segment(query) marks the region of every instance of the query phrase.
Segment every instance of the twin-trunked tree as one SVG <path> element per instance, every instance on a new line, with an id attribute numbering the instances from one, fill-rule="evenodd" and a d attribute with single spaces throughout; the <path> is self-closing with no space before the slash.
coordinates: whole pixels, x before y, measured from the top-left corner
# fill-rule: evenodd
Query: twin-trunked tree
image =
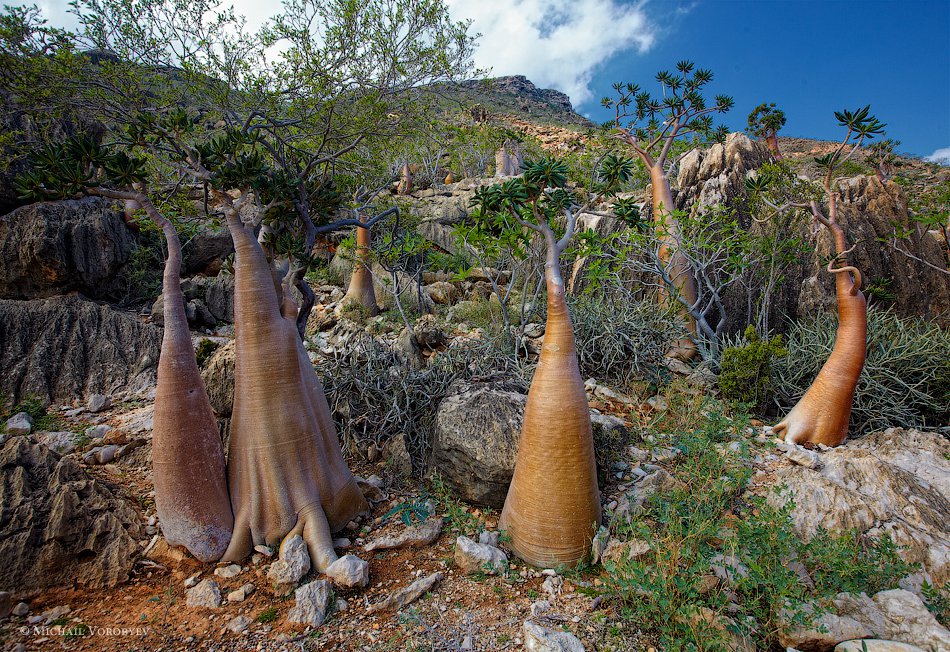
<path id="1" fill-rule="evenodd" d="M 613 84 L 618 97 L 602 99 L 602 105 L 615 110 L 615 120 L 607 125 L 613 127 L 621 140 L 632 148 L 649 172 L 652 188 L 653 219 L 656 230 L 664 236 L 659 254 L 673 284 L 668 293 L 661 293 L 662 300 L 667 300 L 671 292 L 684 307 L 692 339 L 699 336 L 694 318 L 688 314 L 690 310 L 700 308 L 695 282 L 688 260 L 674 247 L 679 235 L 668 171 L 674 145 L 691 135 L 723 139 L 726 134 L 725 128 L 713 129 L 712 114 L 727 112 L 733 105 L 732 97 L 717 95 L 713 106 L 708 106 L 701 89 L 713 79 L 712 71 L 694 68 L 693 62 L 681 61 L 676 65 L 677 73 L 662 71 L 655 76 L 662 89 L 662 98 L 655 98 L 635 84 Z M 678 344 L 677 357 L 693 357 L 696 353 L 695 342 L 688 341 Z"/>
<path id="2" fill-rule="evenodd" d="M 78 5 L 86 42 L 116 52 L 115 63 L 99 70 L 82 56 L 69 68 L 42 71 L 48 83 L 58 73 L 85 106 L 120 106 L 124 87 L 169 69 L 175 78 L 147 88 L 143 95 L 156 97 L 137 111 L 110 111 L 108 146 L 84 137 L 50 149 L 21 182 L 21 190 L 42 198 L 102 195 L 139 208 L 164 232 L 168 253 L 163 285 L 165 332 L 159 367 L 153 445 L 156 504 L 168 542 L 185 546 L 201 560 L 242 560 L 256 544 L 276 545 L 290 533 L 300 533 L 308 544 L 313 565 L 323 571 L 336 559 L 331 536 L 367 505 L 343 459 L 323 390 L 298 336 L 302 315 L 290 291 L 303 280 L 317 233 L 362 222 L 359 218 L 335 220 L 325 207 L 335 174 L 359 163 L 344 157 L 372 137 L 399 135 L 367 120 L 397 106 L 411 107 L 413 94 L 403 95 L 406 69 L 423 75 L 430 48 L 441 71 L 464 62 L 471 43 L 464 24 L 449 23 L 444 5 L 436 0 L 401 0 L 365 13 L 355 3 L 291 2 L 258 41 L 232 39 L 233 16 L 215 14 L 211 3 L 106 1 Z M 234 242 L 236 371 L 227 475 L 214 416 L 198 371 L 180 290 L 181 247 L 173 225 L 154 206 L 155 197 L 188 188 L 203 190 L 209 215 L 224 219 Z M 327 37 L 324 49 L 315 47 L 311 27 L 316 16 L 334 38 L 377 45 L 353 50 Z M 264 62 L 263 51 L 278 39 L 285 45 L 280 63 Z M 406 36 L 400 56 L 393 60 L 390 44 L 395 33 Z M 322 56 L 337 46 L 343 59 Z M 29 79 L 20 84 L 20 94 L 29 94 Z M 76 37 L 62 39 L 72 52 Z M 61 105 L 77 101 L 63 94 Z"/>
<path id="3" fill-rule="evenodd" d="M 865 141 L 883 133 L 884 126 L 865 108 L 834 113 L 840 124 L 848 130 L 845 136 L 833 153 L 815 159 L 825 172 L 820 193 L 816 195 L 790 172 L 785 175 L 784 183 L 778 184 L 766 175 L 748 181 L 746 186 L 776 212 L 792 209 L 806 210 L 811 216 L 816 226 L 824 226 L 831 233 L 835 255 L 828 262 L 827 270 L 835 275 L 835 286 L 838 311 L 838 330 L 833 350 L 810 387 L 783 420 L 773 428 L 790 443 L 835 446 L 845 441 L 855 391 L 866 357 L 867 319 L 867 302 L 861 290 L 861 274 L 857 268 L 847 264 L 847 255 L 854 247 L 848 247 L 846 234 L 839 221 L 837 201 L 836 174 L 844 163 L 851 159 Z"/>
<path id="4" fill-rule="evenodd" d="M 567 305 L 560 258 L 574 236 L 577 216 L 607 195 L 614 193 L 632 174 L 633 161 L 612 157 L 605 158 L 595 196 L 582 208 L 567 185 L 567 167 L 561 162 L 549 160 L 526 164 L 524 175 L 476 192 L 474 218 L 483 221 L 488 230 L 523 229 L 544 240 L 546 251 L 544 274 L 547 297 L 547 321 L 538 364 L 528 395 L 515 469 L 498 526 L 509 534 L 513 552 L 530 564 L 545 567 L 576 564 L 589 552 L 593 535 L 602 519 L 588 402 L 578 364 L 574 333 Z"/>

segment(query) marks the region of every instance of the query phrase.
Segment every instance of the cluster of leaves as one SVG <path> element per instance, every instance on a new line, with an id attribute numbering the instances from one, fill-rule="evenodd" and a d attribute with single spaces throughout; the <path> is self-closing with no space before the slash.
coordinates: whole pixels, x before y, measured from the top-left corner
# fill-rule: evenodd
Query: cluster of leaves
<path id="1" fill-rule="evenodd" d="M 775 103 L 763 103 L 758 106 L 752 111 L 748 117 L 748 125 L 749 133 L 758 138 L 768 138 L 773 136 L 786 124 L 786 118 L 784 113 L 781 109 L 777 109 Z"/>
<path id="2" fill-rule="evenodd" d="M 896 426 L 907 427 L 945 424 L 950 413 L 950 358 L 945 354 L 950 348 L 950 333 L 929 320 L 917 318 L 903 318 L 873 307 L 868 310 L 868 343 L 866 360 L 858 382 L 851 414 L 851 432 L 857 435 Z M 801 398 L 833 349 L 837 330 L 837 317 L 833 314 L 823 314 L 795 322 L 786 334 L 788 356 L 773 361 L 773 384 L 783 403 L 790 405 Z"/>
<path id="3" fill-rule="evenodd" d="M 741 341 L 725 347 L 722 352 L 718 382 L 724 398 L 728 400 L 746 404 L 759 410 L 771 402 L 773 391 L 771 368 L 773 360 L 786 356 L 788 352 L 783 345 L 783 340 L 780 334 L 770 338 L 760 338 L 754 327 L 750 325 L 743 334 Z"/>
<path id="4" fill-rule="evenodd" d="M 641 514 L 612 526 L 612 535 L 622 540 L 638 539 L 651 545 L 647 555 L 605 562 L 605 594 L 618 601 L 621 630 L 629 624 L 646 629 L 662 649 L 727 650 L 743 639 L 757 650 L 775 646 L 782 627 L 813 625 L 823 601 L 842 591 L 890 589 L 914 567 L 902 561 L 890 539 L 867 540 L 852 532 L 836 535 L 820 532 L 806 543 L 796 534 L 792 521 L 793 501 L 770 501 L 762 497 L 748 498 L 744 493 L 751 475 L 749 452 L 740 435 L 743 415 L 727 415 L 719 404 L 704 398 L 702 407 L 672 438 L 671 445 L 683 452 L 674 459 L 674 482 L 664 486 L 649 497 Z M 721 565 L 729 570 L 729 588 L 735 596 L 731 605 L 728 591 L 708 586 L 711 563 Z M 792 561 L 797 559 L 813 581 L 813 586 L 801 580 Z M 716 441 L 738 437 L 739 441 L 724 453 Z"/>

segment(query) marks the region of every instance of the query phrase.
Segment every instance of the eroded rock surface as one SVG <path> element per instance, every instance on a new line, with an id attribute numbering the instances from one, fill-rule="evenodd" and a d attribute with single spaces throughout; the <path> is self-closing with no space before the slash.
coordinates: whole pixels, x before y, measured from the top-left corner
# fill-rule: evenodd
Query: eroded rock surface
<path id="1" fill-rule="evenodd" d="M 820 526 L 833 532 L 854 529 L 871 536 L 889 535 L 902 548 L 901 553 L 908 561 L 921 563 L 937 583 L 950 580 L 950 441 L 938 433 L 891 428 L 845 444 L 820 454 L 821 467 L 815 469 L 799 466 L 783 469 L 777 474 L 776 485 L 787 485 L 786 494 L 770 496 L 769 501 L 777 505 L 793 495 L 796 505 L 793 515 L 796 529 L 805 537 L 812 537 Z"/>
<path id="2" fill-rule="evenodd" d="M 142 551 L 136 540 L 141 536 L 139 517 L 131 505 L 102 482 L 90 478 L 72 457 L 62 457 L 44 446 L 32 443 L 25 437 L 13 437 L 0 450 L 0 560 L 0 589 L 20 593 L 29 590 L 76 584 L 89 588 L 111 587 L 127 580 L 135 558 Z"/>

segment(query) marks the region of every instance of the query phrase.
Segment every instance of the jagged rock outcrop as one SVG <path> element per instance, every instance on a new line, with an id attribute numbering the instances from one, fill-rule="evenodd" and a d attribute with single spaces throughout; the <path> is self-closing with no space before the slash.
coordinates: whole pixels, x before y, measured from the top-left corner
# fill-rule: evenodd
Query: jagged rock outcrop
<path id="1" fill-rule="evenodd" d="M 908 233 L 907 238 L 898 241 L 899 248 L 933 265 L 945 268 L 944 258 L 939 243 L 927 234 L 926 229 L 910 222 L 906 197 L 901 186 L 893 181 L 882 182 L 875 177 L 863 175 L 839 180 L 836 187 L 839 210 L 839 222 L 856 248 L 849 255 L 849 264 L 857 266 L 863 276 L 865 293 L 870 295 L 872 303 L 891 308 L 900 315 L 916 315 L 950 322 L 950 277 L 896 250 L 889 244 L 896 231 Z M 823 228 L 819 233 L 808 276 L 801 281 L 798 303 L 801 315 L 820 307 L 835 309 L 834 275 L 824 272 L 824 262 L 830 258 L 834 249 L 831 234 Z"/>
<path id="2" fill-rule="evenodd" d="M 141 550 L 137 540 L 141 535 L 138 515 L 129 502 L 104 483 L 90 478 L 74 459 L 62 456 L 21 436 L 11 438 L 0 449 L 0 560 L 0 589 L 17 593 L 56 586 L 77 584 L 89 588 L 110 587 L 127 580 L 135 558 Z"/>
<path id="3" fill-rule="evenodd" d="M 160 329 L 144 323 L 136 316 L 75 296 L 66 296 L 28 301 L 0 300 L 0 393 L 19 399 L 28 395 L 36 395 L 51 401 L 69 401 L 90 394 L 113 394 L 121 390 L 139 390 L 154 382 L 162 334 Z"/>
<path id="4" fill-rule="evenodd" d="M 181 286 L 186 307 L 186 315 L 192 328 L 214 328 L 220 323 L 234 323 L 234 277 L 229 274 L 220 274 L 214 277 L 198 276 L 182 280 Z M 160 294 L 152 305 L 151 312 L 152 323 L 163 325 L 163 309 L 164 295 Z"/>
<path id="5" fill-rule="evenodd" d="M 889 244 L 895 224 L 910 236 L 899 244 L 910 253 L 937 267 L 945 266 L 940 246 L 919 227 L 910 223 L 906 198 L 901 187 L 893 181 L 882 183 L 874 177 L 862 176 L 838 180 L 839 220 L 855 249 L 849 256 L 849 262 L 861 270 L 866 284 L 884 290 L 871 299 L 894 309 L 897 314 L 950 320 L 950 276 L 893 249 Z M 673 187 L 676 208 L 697 216 L 719 204 L 735 209 L 744 228 L 760 233 L 767 227 L 754 222 L 743 204 L 745 179 L 770 159 L 766 144 L 752 141 L 741 132 L 728 135 L 725 143 L 687 152 L 678 162 L 678 172 Z M 770 324 L 778 328 L 784 318 L 799 319 L 821 307 L 835 309 L 834 276 L 824 270 L 833 249 L 831 235 L 825 228 L 814 232 L 809 221 L 801 220 L 783 237 L 801 239 L 809 247 L 804 255 L 786 269 L 783 280 L 770 295 Z M 734 286 L 724 295 L 729 317 L 728 331 L 736 331 L 748 324 L 749 297 Z M 652 219 L 647 205 L 644 210 L 645 218 Z M 893 295 L 893 299 L 882 299 L 885 294 Z"/>
<path id="6" fill-rule="evenodd" d="M 0 218 L 0 297 L 23 299 L 51 296 L 77 290 L 94 299 L 115 299 L 125 292 L 128 284 L 122 273 L 136 245 L 135 235 L 125 224 L 123 214 L 112 201 L 99 198 L 85 198 L 78 200 L 37 203 L 21 207 Z"/>
<path id="7" fill-rule="evenodd" d="M 781 495 L 773 493 L 768 500 L 777 506 L 793 496 L 795 503 L 793 518 L 795 527 L 802 536 L 812 537 L 820 526 L 832 532 L 854 529 L 869 536 L 889 536 L 903 549 L 899 552 L 907 561 L 920 563 L 935 581 L 942 584 L 950 578 L 950 442 L 939 433 L 892 428 L 854 440 L 819 455 L 821 464 L 816 470 L 797 465 L 778 471 L 775 485 L 785 487 Z"/>
<path id="8" fill-rule="evenodd" d="M 221 260 L 233 253 L 233 242 L 229 233 L 225 227 L 206 226 L 187 240 L 183 246 L 183 274 L 211 273 L 209 269 L 216 272 Z"/>
<path id="9" fill-rule="evenodd" d="M 212 408 L 219 417 L 231 417 L 234 395 L 235 341 L 230 341 L 217 349 L 203 366 L 201 374 Z"/>

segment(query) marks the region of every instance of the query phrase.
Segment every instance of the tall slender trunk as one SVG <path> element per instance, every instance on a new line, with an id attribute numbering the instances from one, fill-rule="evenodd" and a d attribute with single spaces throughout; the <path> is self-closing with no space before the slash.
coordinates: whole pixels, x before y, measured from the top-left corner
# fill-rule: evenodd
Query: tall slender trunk
<path id="1" fill-rule="evenodd" d="M 529 391 L 514 474 L 498 526 L 510 535 L 512 549 L 520 558 L 535 566 L 575 565 L 589 552 L 593 535 L 602 520 L 589 409 L 583 381 L 578 366 L 573 328 L 565 300 L 565 290 L 559 267 L 558 255 L 551 235 L 549 239 L 545 276 L 548 294 L 548 313 L 545 334 L 539 362 Z"/>
<path id="2" fill-rule="evenodd" d="M 785 433 L 785 441 L 789 443 L 809 443 L 835 446 L 845 441 L 856 387 L 866 357 L 867 319 L 867 302 L 859 287 L 851 277 L 851 267 L 836 270 L 836 293 L 839 322 L 833 351 L 812 384 L 797 404 L 773 430 L 778 434 Z M 837 223 L 832 208 L 832 217 L 828 227 L 833 235 L 836 254 L 843 256 L 846 252 L 845 234 Z"/>
<path id="3" fill-rule="evenodd" d="M 376 298 L 372 275 L 367 265 L 369 258 L 371 242 L 371 233 L 369 228 L 357 227 L 357 244 L 353 269 L 344 302 L 355 302 L 364 308 L 370 316 L 376 316 L 380 311 Z M 360 214 L 359 220 L 365 223 L 365 216 Z"/>
<path id="4" fill-rule="evenodd" d="M 407 162 L 401 167 L 400 180 L 397 186 L 397 194 L 402 195 L 408 194 L 412 191 L 413 187 L 412 171 L 409 163 Z"/>
<path id="5" fill-rule="evenodd" d="M 669 180 L 661 164 L 654 164 L 650 169 L 652 188 L 652 202 L 655 227 L 666 231 L 661 235 L 660 260 L 665 264 L 670 264 L 670 275 L 678 293 L 691 305 L 695 304 L 697 297 L 696 285 L 690 265 L 682 253 L 675 250 L 676 241 L 679 237 L 679 225 L 673 214 L 674 204 Z M 673 355 L 678 358 L 687 359 L 694 357 L 697 353 L 696 346 L 691 340 L 687 339 L 676 343 Z M 685 308 L 680 308 L 687 321 L 687 327 L 694 338 L 698 333 L 696 322 L 688 313 Z M 664 302 L 669 301 L 669 296 L 661 290 L 661 297 Z"/>
<path id="6" fill-rule="evenodd" d="M 181 246 L 173 225 L 148 202 L 138 202 L 143 204 L 150 219 L 162 229 L 168 250 L 163 277 L 163 307 L 164 331 L 158 370 L 152 445 L 152 457 L 156 507 L 164 536 L 170 545 L 183 545 L 199 560 L 207 562 L 219 559 L 227 548 L 232 534 L 233 519 L 226 480 L 224 455 L 216 420 L 199 371 L 186 316 L 180 278 Z"/>
<path id="7" fill-rule="evenodd" d="M 287 534 L 301 534 L 307 542 L 313 566 L 322 571 L 336 559 L 331 535 L 368 506 L 343 458 L 324 392 L 304 349 L 294 325 L 298 310 L 289 292 L 284 292 L 281 304 L 273 283 L 271 269 L 260 246 L 236 214 L 230 214 L 227 221 L 235 246 L 235 332 L 236 350 L 235 385 L 228 473 L 235 521 L 234 535 L 224 558 L 230 561 L 242 560 L 255 544 L 277 545 Z"/>

